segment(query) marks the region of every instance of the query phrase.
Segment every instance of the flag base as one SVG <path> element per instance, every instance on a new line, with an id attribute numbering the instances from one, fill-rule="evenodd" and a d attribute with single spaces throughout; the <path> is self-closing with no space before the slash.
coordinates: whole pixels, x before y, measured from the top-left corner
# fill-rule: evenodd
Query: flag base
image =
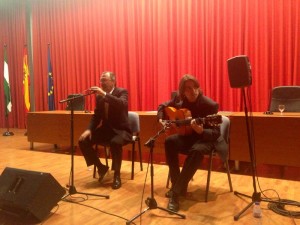
<path id="1" fill-rule="evenodd" d="M 3 136 L 13 136 L 15 134 L 13 132 L 7 131 L 3 133 Z"/>

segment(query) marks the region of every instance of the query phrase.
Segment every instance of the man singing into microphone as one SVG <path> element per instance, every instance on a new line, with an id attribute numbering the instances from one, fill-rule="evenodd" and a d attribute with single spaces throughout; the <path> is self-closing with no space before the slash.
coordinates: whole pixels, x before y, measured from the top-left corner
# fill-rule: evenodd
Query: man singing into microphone
<path id="1" fill-rule="evenodd" d="M 100 79 L 100 87 L 94 86 L 89 89 L 96 94 L 96 106 L 88 128 L 82 134 L 79 139 L 79 146 L 88 166 L 94 165 L 98 168 L 99 180 L 101 183 L 109 168 L 101 163 L 93 146 L 95 144 L 109 144 L 112 157 L 112 170 L 114 170 L 114 177 L 112 185 L 112 189 L 119 189 L 121 186 L 120 172 L 122 160 L 122 146 L 130 142 L 132 138 L 132 133 L 129 127 L 128 114 L 128 92 L 125 88 L 116 87 L 116 75 L 112 72 L 106 71 L 101 74 Z"/>

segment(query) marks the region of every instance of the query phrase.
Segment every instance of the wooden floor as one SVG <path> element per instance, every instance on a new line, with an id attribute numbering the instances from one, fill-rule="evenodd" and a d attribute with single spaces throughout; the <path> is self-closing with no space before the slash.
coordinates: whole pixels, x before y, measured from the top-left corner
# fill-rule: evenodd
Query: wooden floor
<path id="1" fill-rule="evenodd" d="M 74 156 L 74 185 L 78 192 L 90 193 L 102 195 L 109 195 L 109 199 L 98 197 L 77 194 L 66 198 L 70 201 L 59 201 L 57 206 L 53 208 L 48 218 L 39 224 L 72 225 L 97 225 L 101 224 L 108 225 L 115 225 L 124 224 L 147 207 L 144 200 L 151 196 L 150 183 L 150 173 L 146 171 L 148 165 L 144 162 L 144 171 L 140 173 L 138 164 L 136 164 L 135 180 L 130 180 L 130 162 L 123 160 L 121 177 L 124 185 L 118 190 L 111 190 L 112 173 L 105 177 L 104 184 L 100 184 L 97 180 L 92 178 L 92 170 L 87 169 L 83 156 Z M 173 224 L 182 225 L 191 225 L 208 224 L 213 225 L 224 224 L 228 225 L 253 224 L 291 225 L 300 224 L 300 219 L 295 219 L 277 214 L 268 209 L 268 202 L 262 202 L 263 216 L 261 222 L 253 218 L 251 208 L 241 215 L 237 222 L 233 218 L 250 203 L 250 198 L 238 197 L 231 192 L 230 193 L 226 173 L 213 172 L 210 187 L 209 202 L 204 203 L 204 193 L 206 181 L 206 171 L 198 170 L 188 188 L 189 196 L 185 199 L 180 200 L 180 213 L 186 216 L 186 219 L 181 219 L 176 215 L 172 215 L 158 208 L 149 210 L 135 220 L 133 224 L 155 225 L 160 224 L 169 225 Z M 71 155 L 51 152 L 53 146 L 48 144 L 35 144 L 35 151 L 30 150 L 24 130 L 12 129 L 15 135 L 7 137 L 0 136 L 0 174 L 7 167 L 17 168 L 27 170 L 51 173 L 54 178 L 64 187 L 69 183 L 69 179 L 71 164 Z M 278 195 L 283 199 L 300 201 L 300 182 L 296 181 L 265 178 L 259 178 L 259 183 L 262 190 L 273 189 L 264 192 L 267 197 L 274 198 Z M 154 197 L 159 207 L 165 208 L 169 200 L 163 196 L 166 191 L 167 167 L 163 165 L 154 165 Z M 253 193 L 252 177 L 250 176 L 232 174 L 233 190 L 249 195 Z M 1 213 L 0 220 L 0 225 L 24 224 L 28 222 Z M 287 206 L 288 210 L 299 211 L 299 207 Z M 6 130 L 0 129 L 1 134 Z"/>

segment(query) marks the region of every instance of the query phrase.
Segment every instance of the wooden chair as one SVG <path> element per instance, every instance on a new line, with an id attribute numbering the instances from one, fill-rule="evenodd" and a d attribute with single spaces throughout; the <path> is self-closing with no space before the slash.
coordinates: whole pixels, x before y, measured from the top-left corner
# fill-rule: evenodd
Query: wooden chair
<path id="1" fill-rule="evenodd" d="M 208 200 L 208 197 L 210 182 L 212 167 L 213 159 L 217 154 L 216 149 L 217 148 L 213 147 L 210 152 L 209 157 L 209 162 L 207 178 L 206 189 L 205 198 L 205 202 L 209 201 Z M 227 150 L 229 149 L 228 144 L 229 146 L 229 137 L 230 121 L 228 117 L 224 116 L 222 116 L 222 122 L 220 126 L 221 134 L 226 142 L 227 144 Z M 224 162 L 224 165 L 226 169 L 229 185 L 230 191 L 231 193 L 233 190 L 231 179 L 229 166 L 228 161 L 228 156 Z M 166 187 L 169 188 L 170 178 L 169 174 L 168 176 L 167 183 Z"/>
<path id="2" fill-rule="evenodd" d="M 134 171 L 135 153 L 136 149 L 135 148 L 136 142 L 138 146 L 140 165 L 140 170 L 143 171 L 142 159 L 141 146 L 139 134 L 140 132 L 140 124 L 139 117 L 138 113 L 130 111 L 128 113 L 129 120 L 129 124 L 131 129 L 133 133 L 132 139 L 130 144 L 132 145 L 131 159 L 132 163 L 131 174 L 131 178 L 133 181 L 134 177 Z M 108 159 L 110 156 L 110 152 L 109 148 L 110 148 L 109 144 L 103 144 L 104 150 L 106 163 L 107 167 L 108 165 Z M 96 176 L 96 168 L 94 165 L 94 170 L 93 175 L 94 179 Z M 98 144 L 94 147 L 97 149 L 98 148 Z"/>

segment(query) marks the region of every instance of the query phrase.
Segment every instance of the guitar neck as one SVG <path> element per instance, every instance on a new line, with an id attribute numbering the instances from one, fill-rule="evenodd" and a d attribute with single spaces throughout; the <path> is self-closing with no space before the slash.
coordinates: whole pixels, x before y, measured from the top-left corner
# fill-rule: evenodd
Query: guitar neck
<path id="1" fill-rule="evenodd" d="M 190 123 L 193 118 L 189 118 L 191 119 L 176 120 L 168 121 L 171 123 L 173 123 L 177 125 L 177 126 L 181 126 L 190 125 Z M 205 118 L 195 118 L 196 123 L 199 125 L 204 124 L 205 122 Z"/>
<path id="2" fill-rule="evenodd" d="M 197 124 L 200 125 L 204 124 L 208 124 L 212 126 L 214 126 L 218 125 L 222 123 L 222 117 L 219 115 L 211 115 L 204 118 L 198 117 L 200 118 L 194 118 Z M 176 120 L 172 120 L 167 122 L 175 124 L 178 126 L 186 126 L 190 125 L 190 123 L 193 118 L 188 118 L 190 119 Z"/>

